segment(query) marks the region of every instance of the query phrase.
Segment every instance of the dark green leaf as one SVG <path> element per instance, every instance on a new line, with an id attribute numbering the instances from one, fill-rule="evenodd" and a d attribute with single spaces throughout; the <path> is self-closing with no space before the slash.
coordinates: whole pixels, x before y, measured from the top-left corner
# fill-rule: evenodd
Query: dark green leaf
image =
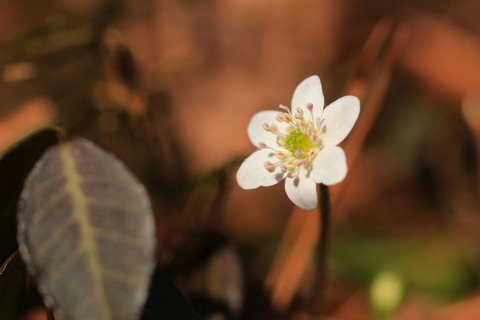
<path id="1" fill-rule="evenodd" d="M 38 131 L 24 139 L 6 151 L 4 155 L 0 160 L 0 262 L 4 261 L 17 249 L 16 232 L 17 228 L 16 223 L 16 217 L 17 205 L 24 182 L 28 174 L 38 160 L 47 149 L 54 144 L 58 143 L 58 130 L 51 128 Z"/>
<path id="2" fill-rule="evenodd" d="M 26 267 L 17 251 L 8 258 L 0 268 L 0 319 L 5 320 L 14 320 L 18 318 L 18 308 L 24 291 L 26 278 Z"/>
<path id="3" fill-rule="evenodd" d="M 76 320 L 93 319 L 97 320 L 136 319 L 145 300 L 150 276 L 153 268 L 155 247 L 154 224 L 149 199 L 143 187 L 118 159 L 84 139 L 77 138 L 49 149 L 39 161 L 28 178 L 23 192 L 19 210 L 19 240 L 21 252 L 46 299 L 46 303 L 55 306 L 62 319 Z"/>
<path id="4" fill-rule="evenodd" d="M 178 288 L 170 282 L 167 278 L 163 276 L 159 270 L 155 270 L 150 287 L 149 296 L 143 312 L 142 320 L 200 320 L 200 318 L 183 296 Z"/>

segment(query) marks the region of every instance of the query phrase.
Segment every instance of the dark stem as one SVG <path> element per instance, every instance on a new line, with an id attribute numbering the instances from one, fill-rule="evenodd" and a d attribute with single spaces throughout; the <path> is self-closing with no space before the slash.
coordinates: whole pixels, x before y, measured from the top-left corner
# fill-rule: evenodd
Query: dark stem
<path id="1" fill-rule="evenodd" d="M 53 309 L 54 308 L 48 308 L 47 306 L 46 313 L 47 320 L 55 320 Z"/>
<path id="2" fill-rule="evenodd" d="M 321 184 L 319 186 L 319 198 L 320 230 L 319 254 L 318 277 L 318 290 L 317 305 L 315 309 L 314 314 L 318 316 L 325 312 L 325 295 L 327 275 L 328 248 L 330 232 L 330 203 L 328 186 Z"/>

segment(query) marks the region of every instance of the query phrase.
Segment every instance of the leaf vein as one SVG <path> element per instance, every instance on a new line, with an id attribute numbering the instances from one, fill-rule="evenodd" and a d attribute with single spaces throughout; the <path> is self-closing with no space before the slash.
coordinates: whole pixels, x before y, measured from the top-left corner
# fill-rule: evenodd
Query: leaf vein
<path id="1" fill-rule="evenodd" d="M 119 202 L 107 201 L 103 200 L 105 199 L 100 199 L 90 198 L 89 200 L 88 198 L 88 203 L 95 206 L 98 206 L 110 209 L 119 209 L 127 212 L 134 211 L 133 208 L 130 208 L 118 203 Z"/>
<path id="2" fill-rule="evenodd" d="M 122 272 L 108 268 L 103 268 L 103 271 L 106 277 L 107 277 L 118 282 L 125 284 L 129 286 L 136 285 L 138 281 L 138 280 L 135 276 L 128 274 L 126 274 Z"/>
<path id="3" fill-rule="evenodd" d="M 37 250 L 37 256 L 42 256 L 54 245 L 56 241 L 60 239 L 61 236 L 65 234 L 68 228 L 72 225 L 73 225 L 74 221 L 70 219 L 69 219 L 65 221 L 53 231 L 47 239 L 39 244 Z"/>
<path id="4" fill-rule="evenodd" d="M 117 232 L 110 230 L 99 228 L 94 228 L 95 230 L 95 235 L 98 237 L 105 239 L 112 240 L 112 241 L 127 245 L 134 246 L 140 246 L 142 242 L 142 240 L 143 239 L 130 236 Z"/>
<path id="5" fill-rule="evenodd" d="M 63 190 L 58 193 L 49 199 L 48 200 L 41 208 L 37 210 L 33 218 L 32 219 L 32 224 L 36 224 L 44 218 L 46 214 L 48 214 L 53 207 L 64 198 L 67 194 L 65 190 Z"/>

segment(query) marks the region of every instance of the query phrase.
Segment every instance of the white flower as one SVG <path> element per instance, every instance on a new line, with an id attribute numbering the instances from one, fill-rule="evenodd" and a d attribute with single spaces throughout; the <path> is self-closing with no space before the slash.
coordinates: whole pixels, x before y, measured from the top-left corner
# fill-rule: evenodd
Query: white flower
<path id="1" fill-rule="evenodd" d="M 346 96 L 339 99 L 324 108 L 324 99 L 321 83 L 318 76 L 311 76 L 300 83 L 293 94 L 291 110 L 284 105 L 280 105 L 281 111 L 262 111 L 254 115 L 248 126 L 248 135 L 252 143 L 259 148 L 244 161 L 237 172 L 237 180 L 242 189 L 254 189 L 261 186 L 267 187 L 276 184 L 285 178 L 285 188 L 287 195 L 292 202 L 303 209 L 310 210 L 316 208 L 318 204 L 316 184 L 333 185 L 343 180 L 347 172 L 346 158 L 343 149 L 337 146 L 348 135 L 357 119 L 360 111 L 360 102 L 355 96 Z"/>

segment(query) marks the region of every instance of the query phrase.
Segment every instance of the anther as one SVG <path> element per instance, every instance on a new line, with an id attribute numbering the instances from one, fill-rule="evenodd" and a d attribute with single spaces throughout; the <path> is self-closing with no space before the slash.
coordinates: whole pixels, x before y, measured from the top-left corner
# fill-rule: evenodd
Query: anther
<path id="1" fill-rule="evenodd" d="M 280 103 L 279 108 L 288 112 L 290 112 L 290 110 L 288 106 L 281 104 Z"/>
<path id="2" fill-rule="evenodd" d="M 281 151 L 277 151 L 275 155 L 276 155 L 277 158 L 281 160 L 282 159 L 286 157 L 286 154 L 285 153 Z"/>
<path id="3" fill-rule="evenodd" d="M 259 142 L 258 147 L 262 149 L 268 148 L 267 144 L 263 142 Z"/>
<path id="4" fill-rule="evenodd" d="M 302 158 L 300 157 L 304 156 L 305 152 L 299 149 L 298 148 L 295 152 L 295 156 L 298 158 Z"/>
<path id="5" fill-rule="evenodd" d="M 275 171 L 276 167 L 273 163 L 269 162 L 265 162 L 264 165 L 265 168 L 268 172 L 273 173 Z"/>
<path id="6" fill-rule="evenodd" d="M 287 162 L 283 165 L 288 169 L 286 170 L 291 170 L 295 168 L 295 162 L 290 161 L 288 162 Z"/>
<path id="7" fill-rule="evenodd" d="M 306 108 L 310 111 L 314 110 L 313 109 L 313 104 L 312 103 L 308 103 L 306 106 Z"/>
<path id="8" fill-rule="evenodd" d="M 262 126 L 265 131 L 269 132 L 271 131 L 270 127 L 267 123 L 263 123 Z"/>

